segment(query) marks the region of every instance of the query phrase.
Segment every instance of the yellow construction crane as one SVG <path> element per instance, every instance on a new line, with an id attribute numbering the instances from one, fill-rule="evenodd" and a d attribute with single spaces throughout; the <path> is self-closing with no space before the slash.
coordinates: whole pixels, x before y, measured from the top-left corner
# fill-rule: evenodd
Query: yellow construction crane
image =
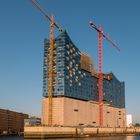
<path id="1" fill-rule="evenodd" d="M 53 92 L 53 79 L 55 74 L 53 69 L 54 69 L 53 63 L 54 47 L 54 27 L 56 27 L 59 31 L 63 31 L 63 29 L 54 21 L 53 17 L 50 17 L 40 5 L 34 0 L 32 0 L 32 2 L 45 16 L 51 23 L 50 24 L 50 42 L 49 57 L 49 70 L 48 75 L 49 73 L 48 84 L 48 125 L 51 126 L 52 126 L 52 119 L 53 113 L 52 115 L 52 110 L 53 102 L 52 104 Z"/>

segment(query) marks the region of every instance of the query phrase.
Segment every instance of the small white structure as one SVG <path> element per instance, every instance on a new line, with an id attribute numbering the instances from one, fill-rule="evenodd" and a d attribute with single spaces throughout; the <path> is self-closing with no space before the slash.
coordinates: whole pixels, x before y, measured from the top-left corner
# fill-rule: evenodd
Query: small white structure
<path id="1" fill-rule="evenodd" d="M 129 113 L 126 117 L 127 123 L 127 127 L 131 127 L 132 125 L 132 115 L 130 114 Z"/>
<path id="2" fill-rule="evenodd" d="M 42 124 L 41 123 L 41 118 L 35 117 L 31 117 L 28 119 L 24 119 L 24 125 L 27 126 L 34 126 Z"/>

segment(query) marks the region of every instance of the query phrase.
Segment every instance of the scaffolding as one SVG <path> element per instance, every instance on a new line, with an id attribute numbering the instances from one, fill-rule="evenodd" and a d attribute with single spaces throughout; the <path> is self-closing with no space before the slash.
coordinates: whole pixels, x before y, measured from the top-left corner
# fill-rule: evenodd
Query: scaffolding
<path id="1" fill-rule="evenodd" d="M 85 53 L 81 53 L 80 64 L 82 69 L 83 69 L 91 73 L 94 72 L 95 72 L 95 65 L 93 61 L 91 56 L 89 54 Z"/>

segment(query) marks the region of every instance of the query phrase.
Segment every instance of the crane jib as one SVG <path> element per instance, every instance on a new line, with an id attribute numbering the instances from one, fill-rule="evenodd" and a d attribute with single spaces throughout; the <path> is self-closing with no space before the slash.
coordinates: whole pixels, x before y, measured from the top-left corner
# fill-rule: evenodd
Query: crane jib
<path id="1" fill-rule="evenodd" d="M 54 24 L 58 29 L 60 31 L 64 30 L 56 23 L 55 23 L 54 19 L 53 21 L 52 19 L 45 11 L 35 0 L 32 0 L 32 3 L 44 14 L 46 18 L 48 18 L 49 21 L 54 23 Z"/>

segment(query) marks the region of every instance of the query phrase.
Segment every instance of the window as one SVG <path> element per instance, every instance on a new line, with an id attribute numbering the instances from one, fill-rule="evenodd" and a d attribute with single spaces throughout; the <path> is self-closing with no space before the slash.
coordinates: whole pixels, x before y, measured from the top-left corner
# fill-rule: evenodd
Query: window
<path id="1" fill-rule="evenodd" d="M 66 75 L 66 79 L 69 79 L 69 77 L 70 76 Z"/>
<path id="2" fill-rule="evenodd" d="M 69 60 L 69 57 L 66 57 L 67 60 Z"/>
<path id="3" fill-rule="evenodd" d="M 81 86 L 81 83 L 79 81 L 78 85 Z"/>
<path id="4" fill-rule="evenodd" d="M 58 66 L 61 66 L 61 62 L 58 62 Z"/>
<path id="5" fill-rule="evenodd" d="M 73 60 L 72 60 L 74 64 L 75 62 L 74 58 Z"/>
<path id="6" fill-rule="evenodd" d="M 58 58 L 62 57 L 61 56 L 60 52 L 59 54 L 58 52 Z"/>
<path id="7" fill-rule="evenodd" d="M 68 52 L 67 50 L 67 54 L 70 54 L 69 50 Z"/>
<path id="8" fill-rule="evenodd" d="M 68 44 L 66 46 L 69 50 L 69 44 Z"/>
<path id="9" fill-rule="evenodd" d="M 58 47 L 58 51 L 60 51 L 62 48 L 63 47 Z"/>
<path id="10" fill-rule="evenodd" d="M 59 71 L 58 69 L 57 74 L 60 75 L 61 73 L 60 69 Z"/>

